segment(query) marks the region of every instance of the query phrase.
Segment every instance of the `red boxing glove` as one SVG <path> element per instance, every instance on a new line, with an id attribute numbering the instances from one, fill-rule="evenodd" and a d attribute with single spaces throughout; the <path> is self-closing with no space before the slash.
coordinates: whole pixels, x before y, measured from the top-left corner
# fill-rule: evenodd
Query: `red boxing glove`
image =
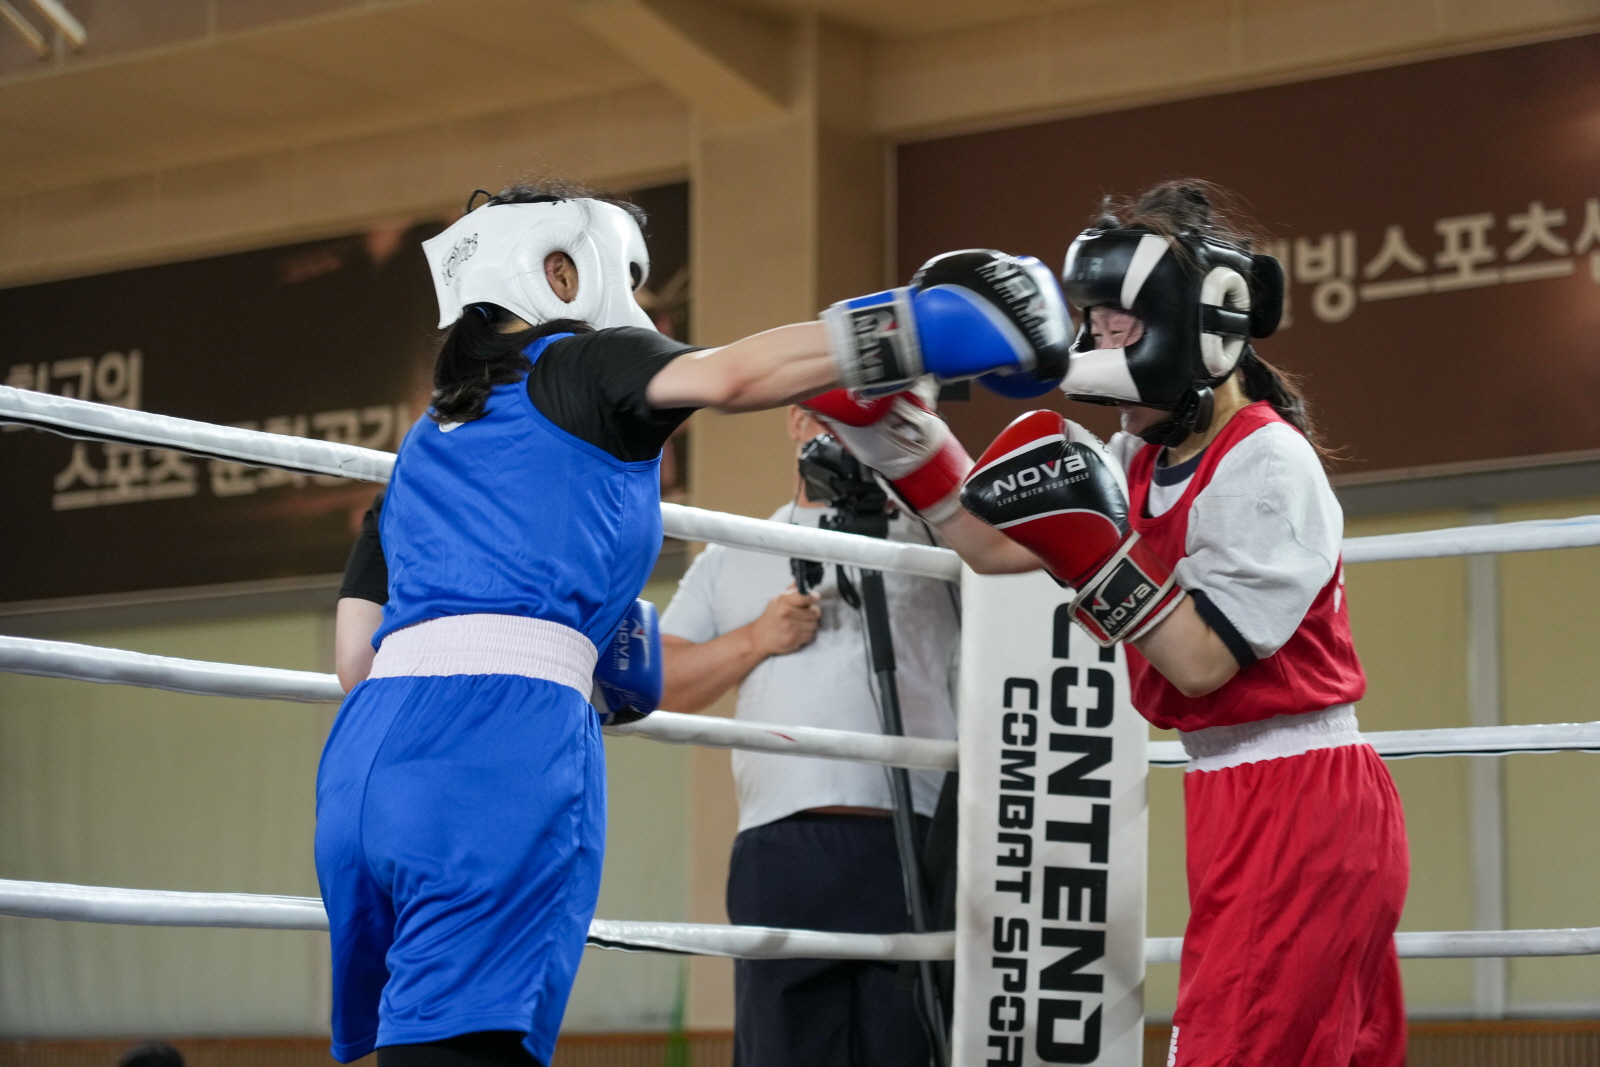
<path id="1" fill-rule="evenodd" d="M 848 389 L 833 389 L 803 403 L 858 460 L 887 478 L 905 503 L 935 525 L 946 521 L 959 511 L 961 482 L 972 466 L 972 460 L 941 418 L 927 408 L 919 398 L 908 392 L 864 399 Z"/>
<path id="2" fill-rule="evenodd" d="M 1071 608 L 1074 618 L 1102 647 L 1141 636 L 1165 617 L 1184 595 L 1169 567 L 1152 553 L 1129 527 L 1127 496 L 1114 462 L 1094 435 L 1052 411 L 1034 411 L 1017 418 L 993 441 L 967 479 L 960 498 L 967 509 L 1037 555 L 1056 579 L 1078 591 Z"/>

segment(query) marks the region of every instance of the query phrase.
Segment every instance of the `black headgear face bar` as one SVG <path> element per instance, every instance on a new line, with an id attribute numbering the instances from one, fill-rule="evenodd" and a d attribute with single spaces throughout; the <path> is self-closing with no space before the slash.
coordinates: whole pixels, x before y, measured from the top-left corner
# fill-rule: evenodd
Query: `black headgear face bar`
<path id="1" fill-rule="evenodd" d="M 1156 428 L 1164 439 L 1206 429 L 1211 419 L 1210 389 L 1232 374 L 1251 336 L 1264 337 L 1275 330 L 1282 302 L 1282 270 L 1271 257 L 1253 255 L 1234 245 L 1190 235 L 1169 239 L 1141 228 L 1086 229 L 1070 246 L 1063 270 L 1063 290 L 1069 302 L 1083 314 L 1082 325 L 1071 350 L 1069 369 L 1060 389 L 1071 398 L 1105 404 L 1131 403 L 1174 412 L 1174 418 Z M 1097 306 L 1126 310 L 1140 319 L 1144 330 L 1138 341 L 1119 349 L 1095 349 L 1088 312 Z"/>

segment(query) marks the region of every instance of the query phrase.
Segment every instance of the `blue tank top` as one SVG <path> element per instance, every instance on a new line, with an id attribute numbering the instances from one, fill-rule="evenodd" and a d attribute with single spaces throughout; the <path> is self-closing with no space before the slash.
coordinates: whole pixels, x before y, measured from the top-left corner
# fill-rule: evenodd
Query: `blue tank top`
<path id="1" fill-rule="evenodd" d="M 400 448 L 381 514 L 380 537 L 389 573 L 389 599 L 372 645 L 397 629 L 433 618 L 482 612 L 536 618 L 570 626 L 601 648 L 646 581 L 659 552 L 662 534 L 658 469 L 660 458 L 628 463 L 554 425 L 532 404 L 524 380 L 493 388 L 482 419 L 443 427 L 425 416 L 409 431 Z M 549 344 L 571 333 L 541 338 L 524 351 L 535 362 Z"/>

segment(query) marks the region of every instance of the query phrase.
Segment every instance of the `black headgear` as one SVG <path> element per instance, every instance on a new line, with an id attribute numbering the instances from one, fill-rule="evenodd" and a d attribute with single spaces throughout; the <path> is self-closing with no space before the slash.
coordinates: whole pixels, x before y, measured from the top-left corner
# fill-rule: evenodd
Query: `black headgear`
<path id="1" fill-rule="evenodd" d="M 1211 389 L 1231 375 L 1252 337 L 1266 337 L 1276 329 L 1282 310 L 1283 273 L 1277 260 L 1210 238 L 1186 233 L 1170 239 L 1139 227 L 1086 229 L 1070 246 L 1063 270 L 1063 290 L 1069 302 L 1083 313 L 1082 326 L 1071 350 L 1069 370 L 1060 388 L 1070 398 L 1105 404 L 1131 403 L 1173 412 L 1173 417 L 1145 433 L 1146 439 L 1168 445 L 1209 427 L 1212 407 Z M 1098 306 L 1125 310 L 1142 320 L 1143 334 L 1137 342 L 1120 349 L 1095 349 L 1087 311 Z"/>

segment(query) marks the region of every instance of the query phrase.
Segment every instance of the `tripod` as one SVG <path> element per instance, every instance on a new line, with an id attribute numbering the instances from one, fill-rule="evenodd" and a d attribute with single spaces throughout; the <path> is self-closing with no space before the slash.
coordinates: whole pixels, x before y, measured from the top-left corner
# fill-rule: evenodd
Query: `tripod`
<path id="1" fill-rule="evenodd" d="M 801 467 L 812 499 L 829 496 L 837 513 L 820 524 L 825 528 L 886 540 L 892 516 L 885 491 L 828 437 L 818 437 L 801 450 Z M 864 612 L 869 655 L 879 694 L 878 708 L 883 734 L 904 736 L 896 673 L 896 663 L 883 572 L 863 569 L 859 573 L 860 590 L 858 595 L 841 567 L 838 574 L 841 597 Z M 923 933 L 929 930 L 928 897 L 922 867 L 922 850 L 916 831 L 909 774 L 903 767 L 888 769 L 892 797 L 895 840 L 912 932 Z M 928 1037 L 933 1067 L 949 1067 L 946 1020 L 931 960 L 917 962 L 915 993 L 918 1014 Z M 798 590 L 803 593 L 822 579 L 822 564 L 793 559 L 792 566 Z M 814 477 L 814 473 L 824 473 L 829 477 Z"/>

